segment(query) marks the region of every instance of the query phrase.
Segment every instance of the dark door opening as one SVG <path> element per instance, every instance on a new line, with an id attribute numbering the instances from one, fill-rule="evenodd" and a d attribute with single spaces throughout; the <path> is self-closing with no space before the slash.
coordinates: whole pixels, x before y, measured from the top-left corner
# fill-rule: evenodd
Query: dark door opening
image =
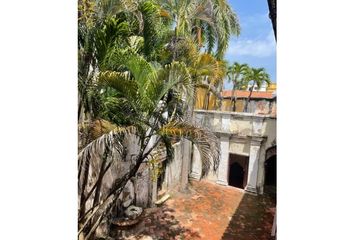
<path id="1" fill-rule="evenodd" d="M 240 188 L 243 188 L 244 172 L 243 168 L 236 162 L 232 164 L 231 163 L 230 170 L 229 181 L 229 185 Z"/>
<path id="2" fill-rule="evenodd" d="M 265 162 L 265 174 L 266 172 L 265 179 L 265 185 L 275 186 L 276 188 L 276 156 L 277 155 L 273 156 Z"/>
<path id="3" fill-rule="evenodd" d="M 273 195 L 276 194 L 277 177 L 276 174 L 276 155 L 275 155 L 266 160 L 265 165 L 265 176 L 264 191 Z"/>
<path id="4" fill-rule="evenodd" d="M 248 160 L 248 157 L 239 155 L 231 154 L 230 155 L 229 176 L 228 181 L 229 185 L 235 187 L 244 189 L 246 185 L 247 181 Z"/>

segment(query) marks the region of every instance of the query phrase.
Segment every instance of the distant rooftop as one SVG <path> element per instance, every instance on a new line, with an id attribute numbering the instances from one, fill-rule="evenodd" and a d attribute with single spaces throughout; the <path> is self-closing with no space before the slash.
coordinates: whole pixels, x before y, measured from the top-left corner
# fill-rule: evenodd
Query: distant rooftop
<path id="1" fill-rule="evenodd" d="M 275 97 L 274 92 L 275 91 L 253 91 L 251 97 L 251 98 L 256 99 L 254 98 L 265 99 L 272 99 Z M 236 94 L 237 98 L 248 98 L 250 91 L 236 90 Z M 222 93 L 222 97 L 227 98 L 234 96 L 234 91 L 230 90 L 224 90 Z"/>

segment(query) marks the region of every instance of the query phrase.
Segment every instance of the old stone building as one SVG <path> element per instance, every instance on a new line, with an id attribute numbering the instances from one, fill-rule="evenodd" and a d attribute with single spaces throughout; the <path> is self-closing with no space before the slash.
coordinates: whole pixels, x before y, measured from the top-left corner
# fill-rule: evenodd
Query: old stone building
<path id="1" fill-rule="evenodd" d="M 206 179 L 222 185 L 229 185 L 245 189 L 247 191 L 256 194 L 263 194 L 265 183 L 275 186 L 276 160 L 276 117 L 269 114 L 263 115 L 252 113 L 244 113 L 217 111 L 195 110 L 195 119 L 196 123 L 210 129 L 219 137 L 221 146 L 221 158 L 217 174 L 210 172 Z M 201 163 L 198 150 L 194 148 L 193 152 L 190 177 L 196 179 L 200 179 L 201 173 Z"/>
<path id="2" fill-rule="evenodd" d="M 246 111 L 242 112 L 250 94 L 248 91 L 236 91 L 237 99 L 235 103 L 236 112 L 233 112 L 232 99 L 235 93 L 231 91 L 222 91 L 222 97 L 221 106 L 213 103 L 213 98 L 209 99 L 209 106 L 208 110 L 196 109 L 194 113 L 194 122 L 211 130 L 220 138 L 221 148 L 221 156 L 219 168 L 217 174 L 210 172 L 206 179 L 222 185 L 229 185 L 244 189 L 248 192 L 255 194 L 263 194 L 267 185 L 269 190 L 275 190 L 276 186 L 276 93 L 275 91 L 276 87 L 272 85 L 265 91 L 258 91 L 252 92 Z M 201 163 L 198 150 L 194 147 L 192 157 L 190 177 L 194 179 L 200 179 L 201 173 Z M 206 99 L 197 99 L 197 105 L 202 102 Z M 200 94 L 199 98 L 204 95 Z"/>
<path id="3" fill-rule="evenodd" d="M 250 102 L 254 104 L 249 108 L 251 112 L 236 112 L 221 110 L 202 110 L 198 109 L 194 110 L 194 120 L 196 124 L 212 130 L 219 138 L 221 146 L 220 164 L 217 173 L 209 172 L 206 179 L 221 185 L 228 185 L 244 189 L 246 191 L 253 194 L 263 194 L 266 188 L 273 192 L 276 188 L 276 93 L 270 92 L 254 92 Z M 188 156 L 184 156 L 185 152 L 183 153 L 181 143 L 175 145 L 175 155 L 174 160 L 167 168 L 165 174 L 164 188 L 170 189 L 180 184 L 184 175 L 182 171 L 182 158 L 186 157 L 190 158 L 189 178 L 200 180 L 201 176 L 201 162 L 199 152 L 192 144 Z M 224 92 L 226 102 L 230 93 Z M 249 92 L 243 95 L 248 96 Z"/>

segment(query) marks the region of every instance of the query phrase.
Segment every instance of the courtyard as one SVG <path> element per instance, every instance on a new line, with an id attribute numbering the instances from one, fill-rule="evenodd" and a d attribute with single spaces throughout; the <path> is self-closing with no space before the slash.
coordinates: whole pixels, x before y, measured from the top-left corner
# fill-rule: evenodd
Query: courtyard
<path id="1" fill-rule="evenodd" d="M 125 232 L 125 236 L 120 238 L 122 239 L 187 239 L 224 240 L 272 240 L 271 232 L 276 202 L 274 196 L 267 194 L 255 196 L 246 193 L 241 189 L 228 186 L 222 186 L 203 180 L 201 181 L 192 181 L 190 188 L 189 193 L 170 193 L 171 196 L 161 207 L 145 209 L 143 220 L 135 227 Z"/>

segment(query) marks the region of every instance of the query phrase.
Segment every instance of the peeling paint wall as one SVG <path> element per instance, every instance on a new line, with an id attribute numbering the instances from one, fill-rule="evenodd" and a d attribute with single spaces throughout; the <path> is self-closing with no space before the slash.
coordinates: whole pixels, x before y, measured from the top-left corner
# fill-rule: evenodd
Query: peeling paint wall
<path id="1" fill-rule="evenodd" d="M 277 128 L 276 120 L 271 118 L 269 119 L 265 119 L 264 124 L 262 131 L 262 135 L 267 137 L 267 140 L 265 144 L 265 146 L 268 150 L 268 148 L 273 146 L 276 145 L 276 126 Z"/>
<path id="2" fill-rule="evenodd" d="M 251 142 L 253 138 L 260 139 L 260 144 L 259 151 L 257 174 L 256 173 L 254 182 L 259 193 L 263 193 L 264 175 L 265 173 L 264 166 L 266 150 L 275 145 L 276 145 L 276 118 L 270 114 L 239 113 L 215 111 L 196 110 L 195 113 L 195 123 L 203 126 L 211 130 L 218 135 L 228 136 L 229 142 L 228 154 L 232 153 L 245 156 L 250 156 Z M 272 104 L 268 102 L 264 102 L 262 103 L 257 103 L 262 111 L 269 112 L 276 103 Z M 217 182 L 218 178 L 218 174 L 210 172 L 206 179 Z M 228 163 L 224 163 L 220 165 L 228 166 Z M 223 161 L 229 161 L 227 157 Z M 197 161 L 199 159 L 193 159 L 193 161 Z"/>
<path id="3" fill-rule="evenodd" d="M 100 192 L 99 201 L 106 198 L 115 180 L 124 176 L 131 168 L 135 163 L 139 148 L 138 140 L 136 136 L 130 135 L 129 134 L 125 136 L 123 143 L 125 150 L 123 154 L 118 153 L 118 151 L 114 149 L 112 151 L 112 155 L 109 155 L 108 158 L 114 158 L 113 162 L 111 166 L 103 177 L 101 190 Z M 116 214 L 122 214 L 123 210 L 133 204 L 142 207 L 148 207 L 151 202 L 151 185 L 149 169 L 145 163 L 143 163 L 138 170 L 139 177 L 134 177 L 127 183 L 118 199 L 117 206 L 118 208 Z M 97 156 L 93 155 L 88 164 L 89 181 L 84 190 L 86 196 L 96 182 L 102 165 L 103 159 Z M 88 209 L 92 206 L 94 194 L 92 194 L 86 204 L 86 209 Z M 83 180 L 81 176 L 79 179 L 79 191 L 83 186 Z"/>
<path id="4" fill-rule="evenodd" d="M 276 119 L 267 113 L 267 115 L 248 113 L 239 113 L 215 111 L 196 110 L 194 113 L 194 120 L 196 124 L 212 130 L 216 135 L 225 134 L 229 136 L 229 146 L 227 150 L 229 154 L 231 153 L 246 156 L 250 156 L 251 144 L 253 137 L 263 139 L 259 151 L 259 164 L 257 170 L 258 173 L 256 182 L 258 191 L 262 193 L 263 191 L 264 175 L 264 168 L 265 154 L 267 149 L 275 144 L 276 144 Z M 180 143 L 176 143 L 174 146 L 174 159 L 167 168 L 164 176 L 163 189 L 168 190 L 174 189 L 181 183 L 182 169 L 182 151 Z M 200 179 L 201 167 L 201 163 L 200 156 L 195 148 L 191 156 L 190 177 L 196 179 Z M 213 182 L 217 182 L 219 173 L 210 171 L 205 178 Z M 269 110 L 266 104 L 265 110 Z"/>
<path id="5" fill-rule="evenodd" d="M 167 167 L 165 173 L 164 177 L 164 181 L 162 185 L 163 189 L 168 190 L 174 189 L 175 188 L 179 185 L 181 181 L 182 165 L 182 150 L 181 143 L 179 142 L 173 145 L 174 151 L 174 157 L 173 159 Z"/>
<path id="6" fill-rule="evenodd" d="M 230 142 L 230 147 L 229 152 L 235 154 L 246 156 L 249 156 L 250 150 L 250 145 L 249 140 L 247 140 L 243 142 L 236 141 L 231 139 Z"/>

